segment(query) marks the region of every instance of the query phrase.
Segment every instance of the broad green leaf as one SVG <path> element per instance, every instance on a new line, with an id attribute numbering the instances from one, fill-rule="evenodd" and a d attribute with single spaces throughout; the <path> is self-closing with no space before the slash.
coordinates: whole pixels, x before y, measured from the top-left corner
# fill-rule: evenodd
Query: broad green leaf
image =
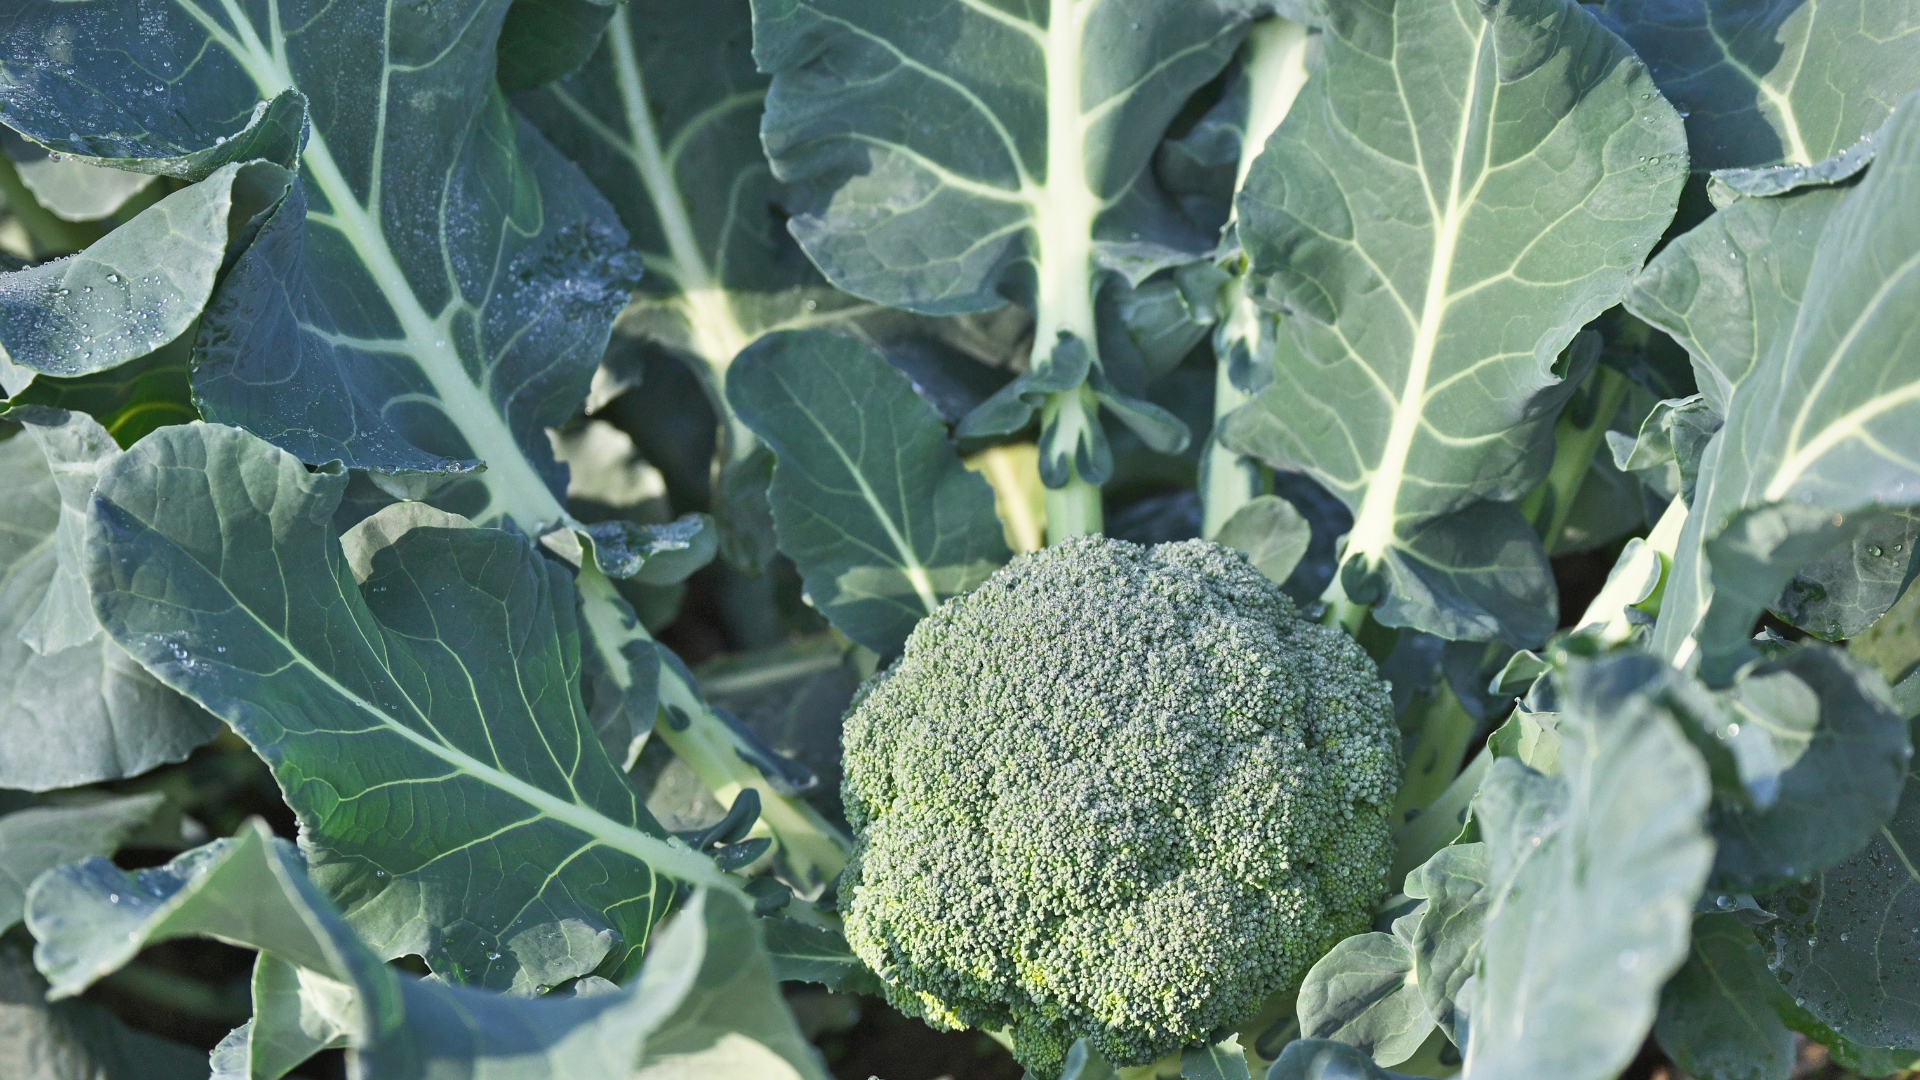
<path id="1" fill-rule="evenodd" d="M 1645 59 L 1663 93 L 1683 111 L 1696 171 L 1815 165 L 1836 156 L 1880 126 L 1903 93 L 1920 83 L 1920 24 L 1908 0 L 1840 0 L 1830 3 L 1766 3 L 1755 0 L 1609 0 L 1604 9 L 1610 23 Z M 1815 173 L 1802 182 L 1826 182 L 1832 177 Z"/>
<path id="2" fill-rule="evenodd" d="M 64 221 L 89 222 L 112 216 L 153 181 L 153 176 L 102 167 L 82 160 L 49 154 L 46 150 L 23 139 L 9 129 L 0 129 L 0 151 L 12 160 L 22 184 L 43 207 Z"/>
<path id="3" fill-rule="evenodd" d="M 757 569 L 773 554 L 770 543 L 761 552 L 755 536 L 770 529 L 740 517 L 766 514 L 764 499 L 738 499 L 754 486 L 755 439 L 726 409 L 723 390 L 727 368 L 737 354 L 763 332 L 833 320 L 876 309 L 830 287 L 784 232 L 786 190 L 771 174 L 758 134 L 768 78 L 755 70 L 751 50 L 751 12 L 747 0 L 690 6 L 665 0 L 631 0 L 613 8 L 606 38 L 578 73 L 515 100 L 518 107 L 607 194 L 641 254 L 647 273 L 622 325 L 684 356 L 721 413 L 719 497 L 715 500 L 730 561 Z"/>
<path id="4" fill-rule="evenodd" d="M 1240 551 L 1271 580 L 1278 584 L 1284 584 L 1306 553 L 1311 541 L 1311 526 L 1292 504 L 1275 495 L 1260 495 L 1249 501 L 1227 519 L 1212 539 Z"/>
<path id="5" fill-rule="evenodd" d="M 1686 965 L 1663 987 L 1654 1033 L 1661 1047 L 1682 1071 L 1701 1080 L 1787 1080 L 1796 1071 L 1793 1033 L 1782 1023 L 1771 1002 L 1778 989 L 1752 930 L 1733 914 L 1708 914 L 1695 918 Z"/>
<path id="6" fill-rule="evenodd" d="M 67 806 L 33 806 L 0 817 L 0 933 L 10 928 L 22 918 L 27 889 L 39 874 L 61 864 L 94 855 L 111 855 L 132 831 L 149 821 L 164 799 L 158 793 L 107 799 L 97 803 Z"/>
<path id="7" fill-rule="evenodd" d="M 1773 198 L 1741 200 L 1719 211 L 1663 248 L 1634 282 L 1625 304 L 1635 315 L 1672 335 L 1688 352 L 1705 403 L 1724 418 L 1736 386 L 1749 374 L 1770 344 L 1790 334 L 1823 229 L 1847 195 L 1847 189 L 1819 188 Z"/>
<path id="8" fill-rule="evenodd" d="M 1683 655 L 1696 635 L 1706 673 L 1722 679 L 1747 656 L 1751 623 L 1803 565 L 1871 526 L 1890 508 L 1920 502 L 1920 293 L 1920 218 L 1909 211 L 1920 198 L 1920 92 L 1915 92 L 1889 122 L 1878 160 L 1827 221 L 1809 271 L 1802 302 L 1790 334 L 1776 336 L 1730 401 L 1726 425 L 1703 460 L 1701 485 L 1674 570 L 1655 643 L 1667 655 Z"/>
<path id="9" fill-rule="evenodd" d="M 5 25 L 0 119 L 61 152 L 146 159 L 205 147 L 261 102 L 295 90 L 310 100 L 310 135 L 300 156 L 300 179 L 225 276 L 201 318 L 194 384 L 204 415 L 248 428 L 307 460 L 382 470 L 438 472 L 484 462 L 490 513 L 535 534 L 560 521 L 563 477 L 553 464 L 543 429 L 566 420 L 581 399 L 635 271 L 613 212 L 570 165 L 512 112 L 494 81 L 495 39 L 509 0 L 479 0 L 385 9 L 330 5 L 298 18 L 297 32 L 273 5 L 250 10 L 192 0 L 171 0 L 137 11 L 97 0 L 86 4 L 36 2 L 17 5 Z M 57 67 L 39 61 L 56 47 L 67 60 Z"/>
<path id="10" fill-rule="evenodd" d="M 1920 514 L 1911 509 L 1873 516 L 1848 543 L 1833 547 L 1799 567 L 1782 592 L 1769 606 L 1773 613 L 1791 625 L 1823 640 L 1838 641 L 1852 638 L 1878 621 L 1898 598 L 1920 568 Z"/>
<path id="11" fill-rule="evenodd" d="M 1470 1019 L 1464 1067 L 1477 1080 L 1557 1078 L 1591 1080 L 1613 1077 L 1633 1059 L 1653 1021 L 1660 987 L 1685 958 L 1693 908 L 1714 857 L 1703 819 L 1710 792 L 1708 771 L 1667 706 L 1666 681 L 1676 678 L 1658 659 L 1642 654 L 1627 654 L 1570 668 L 1561 687 L 1561 775 L 1546 778 L 1507 758 L 1493 764 L 1475 811 L 1489 853 L 1492 896 L 1486 918 L 1480 967 L 1460 1003 Z"/>
<path id="12" fill-rule="evenodd" d="M 1827 1049 L 1831 1060 L 1860 1075 L 1870 1077 L 1883 1077 L 1920 1066 L 1920 1049 L 1880 1048 L 1863 1047 L 1844 1038 L 1816 1019 L 1803 1008 L 1795 1004 L 1784 988 L 1778 988 L 1773 1002 L 1776 1013 L 1789 1028 L 1807 1036 L 1809 1040 Z"/>
<path id="13" fill-rule="evenodd" d="M 1332 1039 L 1358 1048 L 1383 1065 L 1397 1064 L 1412 1056 L 1433 1029 L 1434 1022 L 1423 1005 L 1421 988 L 1414 981 L 1414 955 L 1407 941 L 1394 934 L 1374 932 L 1351 937 L 1338 943 L 1310 969 L 1299 987 L 1298 1008 L 1301 1038 Z"/>
<path id="14" fill-rule="evenodd" d="M 595 50 L 614 11 L 622 6 L 622 0 L 514 0 L 501 25 L 497 76 L 502 88 L 510 91 L 532 89 L 578 70 Z"/>
<path id="15" fill-rule="evenodd" d="M 270 975 L 256 978 L 255 1018 L 216 1052 L 216 1061 L 246 1068 L 237 1074 L 271 1079 L 342 1035 L 356 1057 L 355 1074 L 372 1080 L 429 1075 L 535 1080 L 628 1075 L 639 1056 L 640 1044 L 686 992 L 701 958 L 700 945 L 669 929 L 631 990 L 535 1000 L 403 977 L 383 963 L 359 940 L 305 873 L 298 853 L 254 818 L 235 836 L 186 853 L 165 866 L 129 874 L 101 858 L 69 865 L 42 877 L 29 900 L 29 925 L 39 940 L 34 959 L 52 982 L 51 997 L 68 998 L 129 960 L 142 946 L 180 937 L 204 936 L 259 950 Z M 302 1019 L 317 1026 L 303 1033 L 296 1028 Z"/>
<path id="16" fill-rule="evenodd" d="M 223 166 L 205 180 L 166 197 L 76 255 L 0 275 L 0 345 L 14 363 L 51 376 L 79 376 L 111 368 L 158 350 L 192 326 L 211 296 L 221 270 L 252 240 L 262 218 L 279 202 L 293 180 L 287 170 L 267 162 Z"/>
<path id="17" fill-rule="evenodd" d="M 1642 423 L 1636 438 L 1629 443 L 1622 432 L 1617 440 L 1609 433 L 1609 442 L 1616 467 L 1639 474 L 1648 485 L 1671 497 L 1692 500 L 1697 485 L 1700 463 L 1707 444 L 1724 423 L 1723 415 L 1700 393 L 1681 399 L 1669 399 L 1658 402 Z"/>
<path id="18" fill-rule="evenodd" d="M 1920 933 L 1920 870 L 1920 783 L 1909 773 L 1895 816 L 1864 849 L 1844 862 L 1762 900 L 1763 906 L 1779 918 L 1758 930 L 1770 963 L 1794 1004 L 1849 1041 L 1865 1047 L 1920 1047 Z"/>
<path id="19" fill-rule="evenodd" d="M 417 952 L 449 980 L 531 989 L 595 971 L 629 973 L 669 897 L 661 873 L 701 884 L 722 880 L 708 861 L 665 837 L 589 725 L 579 694 L 579 636 L 569 575 L 517 536 L 488 529 L 414 528 L 372 554 L 361 582 L 328 524 L 347 482 L 341 469 L 310 472 L 294 457 L 233 428 L 196 424 L 156 431 L 110 466 L 97 489 L 89 521 L 88 570 L 94 604 L 109 632 L 161 679 L 225 718 L 270 764 L 301 824 L 315 879 L 386 956 Z"/>
<path id="20" fill-rule="evenodd" d="M 1810 644 L 1747 671 L 1726 695 L 1727 721 L 1712 733 L 1740 759 L 1741 777 L 1752 800 L 1717 799 L 1708 819 L 1717 842 L 1713 881 L 1727 891 L 1758 892 L 1836 865 L 1866 846 L 1895 811 L 1911 757 L 1906 720 L 1887 701 L 1881 678 L 1862 663 L 1831 647 Z M 1755 744 L 1764 751 L 1765 763 L 1751 767 L 1742 747 Z"/>
<path id="21" fill-rule="evenodd" d="M 1180 1061 L 1180 1074 L 1183 1080 L 1249 1080 L 1250 1074 L 1246 1056 L 1235 1037 L 1230 1037 L 1224 1041 L 1182 1051 Z"/>
<path id="22" fill-rule="evenodd" d="M 260 101 L 251 97 L 234 113 L 205 107 L 221 93 L 206 94 L 212 83 L 178 81 L 169 85 L 155 73 L 176 69 L 172 58 L 180 39 L 147 31 L 174 27 L 152 22 L 130 33 L 143 65 L 105 66 L 106 57 L 88 57 L 103 66 L 82 76 L 78 63 L 70 68 L 44 63 L 45 54 L 33 51 L 49 31 L 64 53 L 79 61 L 80 53 L 63 51 L 86 42 L 68 36 L 74 14 L 39 0 L 29 0 L 0 16 L 10 48 L 0 52 L 0 68 L 10 75 L 0 96 L 0 110 L 10 127 L 53 152 L 100 167 L 198 182 L 229 165 L 259 160 L 294 168 L 309 134 L 308 100 L 291 87 Z M 127 32 L 124 13 L 118 12 L 85 28 L 119 35 Z M 56 122 L 68 115 L 87 118 L 83 126 Z M 104 75 L 97 83 L 86 77 Z"/>
<path id="23" fill-rule="evenodd" d="M 10 1080 L 204 1080 L 208 1075 L 207 1057 L 198 1050 L 131 1029 L 106 1009 L 87 1001 L 66 1001 L 49 1004 L 44 997 L 48 985 L 33 968 L 24 950 L 9 943 L 0 945 L 0 1060 L 7 1063 Z"/>
<path id="24" fill-rule="evenodd" d="M 879 992 L 879 987 L 870 971 L 853 953 L 844 936 L 836 931 L 776 915 L 759 921 L 777 981 L 812 981 L 834 990 Z"/>
<path id="25" fill-rule="evenodd" d="M 1910 587 L 1882 619 L 1847 643 L 1848 654 L 1874 667 L 1894 689 L 1895 705 L 1908 720 L 1920 715 L 1920 700 L 1913 695 L 1920 690 L 1920 590 Z"/>
<path id="26" fill-rule="evenodd" d="M 220 725 L 196 706 L 152 679 L 126 651 L 102 632 L 89 604 L 80 549 L 84 539 L 84 512 L 98 471 L 118 455 L 112 441 L 98 425 L 83 415 L 33 407 L 12 411 L 10 418 L 25 425 L 26 432 L 0 444 L 0 786 L 31 790 L 47 790 L 133 776 L 182 757 L 217 734 Z"/>
<path id="27" fill-rule="evenodd" d="M 1098 484 L 1111 472 L 1111 457 L 1095 414 L 1103 403 L 1159 451 L 1178 450 L 1188 437 L 1178 420 L 1144 403 L 1100 358 L 1095 308 L 1101 278 L 1114 273 L 1135 284 L 1157 270 L 1210 252 L 1215 239 L 1181 217 L 1148 168 L 1162 135 L 1189 95 L 1223 68 L 1259 5 L 1251 0 L 1165 0 L 1119 5 L 1072 0 L 996 5 L 965 0 L 937 0 L 905 7 L 844 0 L 754 0 L 755 59 L 773 77 L 761 130 L 775 174 L 810 195 L 788 226 L 830 282 L 858 296 L 930 315 L 989 310 L 1011 299 L 1036 313 L 1035 359 L 1029 371 L 969 417 L 962 434 L 984 436 L 1014 432 L 1042 412 L 1041 474 L 1057 489 L 1074 476 Z"/>
<path id="28" fill-rule="evenodd" d="M 123 449 L 159 426 L 191 422 L 200 418 L 192 399 L 190 385 L 191 333 L 187 333 L 151 354 L 109 370 L 75 378 L 38 377 L 8 401 L 8 406 L 39 405 L 88 414 L 98 421 Z"/>
<path id="29" fill-rule="evenodd" d="M 937 414 L 877 352 L 856 338 L 826 330 L 778 332 L 761 338 L 735 361 L 728 374 L 727 394 L 739 416 L 777 455 L 770 495 L 782 549 L 799 565 L 811 602 L 847 636 L 885 656 L 897 652 L 916 622 L 949 598 L 972 588 L 1010 558 L 994 508 L 991 486 L 963 466 Z"/>
<path id="30" fill-rule="evenodd" d="M 1382 1069 L 1362 1051 L 1342 1043 L 1328 1040 L 1298 1039 L 1288 1044 L 1266 1074 L 1266 1080 L 1409 1080 L 1405 1075 Z"/>
<path id="31" fill-rule="evenodd" d="M 1683 128 L 1637 59 L 1580 5 L 1563 0 L 1519 0 L 1486 8 L 1443 0 L 1400 0 L 1342 10 L 1321 38 L 1323 59 L 1253 168 L 1238 201 L 1238 232 L 1251 262 L 1247 287 L 1258 304 L 1288 312 L 1290 333 L 1276 345 L 1274 384 L 1224 422 L 1223 443 L 1275 466 L 1309 473 L 1355 511 L 1340 581 L 1350 601 L 1375 604 L 1375 618 L 1455 638 L 1535 644 L 1554 628 L 1555 597 L 1544 554 L 1529 525 L 1506 503 L 1526 493 L 1545 473 L 1557 407 L 1584 376 L 1584 349 L 1561 356 L 1583 324 L 1618 301 L 1670 218 L 1687 170 Z"/>
<path id="32" fill-rule="evenodd" d="M 699 973 L 675 1010 L 658 1022 L 646 1038 L 635 1080 L 672 1080 L 697 1076 L 706 1080 L 827 1080 L 828 1074 L 818 1052 L 802 1036 L 780 992 L 775 969 L 760 941 L 759 920 L 730 898 L 706 892 L 696 897 L 668 931 L 698 936 Z"/>
<path id="33" fill-rule="evenodd" d="M 1428 901 L 1411 941 L 1414 980 L 1427 1015 L 1457 1044 L 1466 1040 L 1459 1000 L 1466 983 L 1479 964 L 1484 923 L 1491 900 L 1489 855 L 1485 843 L 1466 843 L 1444 847 L 1406 879 L 1406 895 Z"/>

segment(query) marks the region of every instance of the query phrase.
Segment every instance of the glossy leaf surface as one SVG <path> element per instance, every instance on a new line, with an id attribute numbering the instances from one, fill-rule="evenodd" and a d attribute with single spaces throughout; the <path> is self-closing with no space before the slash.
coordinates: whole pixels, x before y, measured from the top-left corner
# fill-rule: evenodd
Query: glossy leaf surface
<path id="1" fill-rule="evenodd" d="M 340 470 L 309 472 L 292 456 L 233 428 L 202 425 L 162 429 L 121 457 L 102 479 L 89 520 L 88 571 L 95 606 L 109 632 L 160 678 L 220 714 L 266 758 L 302 823 L 315 878 L 384 954 L 418 953 L 452 980 L 531 989 L 594 971 L 629 973 L 668 899 L 660 871 L 703 883 L 718 879 L 709 862 L 665 838 L 587 721 L 578 688 L 579 637 L 569 576 L 519 538 L 496 530 L 415 527 L 371 554 L 362 582 L 328 524 L 347 480 Z"/>
<path id="2" fill-rule="evenodd" d="M 1322 40 L 1324 59 L 1254 166 L 1239 199 L 1239 233 L 1251 261 L 1248 289 L 1259 304 L 1291 313 L 1291 337 L 1276 351 L 1274 385 L 1224 423 L 1225 445 L 1282 468 L 1306 471 L 1355 510 L 1342 579 L 1348 597 L 1374 606 L 1375 618 L 1452 637 L 1534 644 L 1553 628 L 1554 597 L 1544 554 L 1519 514 L 1502 504 L 1523 495 L 1546 470 L 1554 411 L 1583 374 L 1560 356 L 1583 324 L 1619 299 L 1669 219 L 1687 168 L 1682 126 L 1637 59 L 1581 6 L 1561 0 L 1532 0 L 1483 8 L 1441 0 L 1343 8 Z"/>

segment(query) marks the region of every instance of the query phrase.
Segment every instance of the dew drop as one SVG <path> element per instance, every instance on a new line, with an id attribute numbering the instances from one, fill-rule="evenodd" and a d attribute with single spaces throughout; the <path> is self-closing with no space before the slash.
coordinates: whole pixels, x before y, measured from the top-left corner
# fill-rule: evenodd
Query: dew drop
<path id="1" fill-rule="evenodd" d="M 108 899 L 111 904 L 119 904 L 121 899 L 118 893 L 110 893 Z"/>
<path id="2" fill-rule="evenodd" d="M 1877 545 L 1870 544 L 1865 547 L 1866 553 L 1871 557 L 1880 558 L 1882 554 L 1882 549 Z"/>
<path id="3" fill-rule="evenodd" d="M 501 954 L 496 951 L 490 951 L 487 955 L 487 959 L 491 961 L 497 961 L 501 958 Z"/>

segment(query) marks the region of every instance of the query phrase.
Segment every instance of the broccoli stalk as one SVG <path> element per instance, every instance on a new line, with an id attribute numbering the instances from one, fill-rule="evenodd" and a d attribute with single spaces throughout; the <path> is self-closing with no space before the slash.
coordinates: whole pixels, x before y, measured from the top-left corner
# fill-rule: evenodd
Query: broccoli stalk
<path id="1" fill-rule="evenodd" d="M 1102 537 L 1079 537 L 1021 558 L 918 624 L 899 661 L 864 684 L 846 721 L 844 798 L 858 845 L 840 886 L 846 933 L 856 953 L 882 978 L 891 1003 L 940 1027 L 1007 1028 L 1017 1058 L 1038 1076 L 1055 1075 L 1078 1037 L 1120 1067 L 1146 1064 L 1248 1018 L 1272 992 L 1291 986 L 1334 943 L 1367 927 L 1393 854 L 1387 818 L 1399 774 L 1398 736 L 1387 691 L 1367 656 L 1347 635 L 1300 618 L 1289 599 L 1236 551 L 1201 540 L 1146 548 Z"/>

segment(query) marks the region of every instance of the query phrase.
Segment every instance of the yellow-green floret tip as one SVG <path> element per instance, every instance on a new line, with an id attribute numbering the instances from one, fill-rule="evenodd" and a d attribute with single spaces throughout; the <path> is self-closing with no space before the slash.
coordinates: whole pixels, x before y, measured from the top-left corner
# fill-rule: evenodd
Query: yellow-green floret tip
<path id="1" fill-rule="evenodd" d="M 1338 940 L 1366 929 L 1394 851 L 1386 819 L 1400 772 L 1398 741 L 1388 690 L 1367 655 L 1344 633 L 1303 620 L 1285 594 L 1231 548 L 1199 540 L 1149 547 L 1085 536 L 1019 559 L 919 623 L 898 661 L 863 685 L 846 720 L 844 801 L 859 842 L 840 889 L 847 939 L 881 978 L 893 1005 L 938 1025 L 1011 1030 L 1016 1057 L 1038 1076 L 1057 1075 L 1069 1046 L 1082 1036 L 1114 1065 L 1144 1064 L 1245 1020 L 1270 993 L 1290 987 Z"/>

